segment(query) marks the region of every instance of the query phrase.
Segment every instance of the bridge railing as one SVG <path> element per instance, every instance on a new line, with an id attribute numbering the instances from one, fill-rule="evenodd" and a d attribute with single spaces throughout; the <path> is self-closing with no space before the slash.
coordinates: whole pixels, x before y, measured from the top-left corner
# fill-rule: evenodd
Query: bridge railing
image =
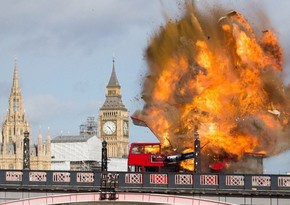
<path id="1" fill-rule="evenodd" d="M 83 190 L 90 191 L 97 191 L 101 189 L 104 183 L 110 185 L 114 184 L 119 190 L 135 191 L 170 192 L 178 192 L 182 191 L 191 192 L 195 190 L 222 190 L 251 191 L 265 191 L 282 190 L 290 194 L 290 175 L 278 175 L 232 174 L 210 174 L 177 173 L 160 173 L 146 172 L 142 173 L 126 172 L 110 172 L 88 171 L 59 171 L 23 170 L 0 170 L 0 187 L 7 189 L 31 189 L 54 190 L 75 190 L 79 191 Z"/>

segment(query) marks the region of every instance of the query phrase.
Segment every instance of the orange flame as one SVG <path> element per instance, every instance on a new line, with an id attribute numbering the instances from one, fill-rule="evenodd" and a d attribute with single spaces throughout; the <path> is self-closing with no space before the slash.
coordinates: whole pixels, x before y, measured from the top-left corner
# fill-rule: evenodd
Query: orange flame
<path id="1" fill-rule="evenodd" d="M 179 20 L 174 22 L 170 21 L 152 38 L 146 54 L 149 70 L 143 88 L 143 98 L 145 102 L 143 113 L 145 120 L 161 142 L 165 148 L 171 146 L 177 153 L 193 146 L 194 132 L 199 129 L 201 144 L 208 144 L 202 149 L 217 153 L 224 152 L 235 155 L 239 158 L 246 152 L 258 152 L 262 150 L 268 154 L 278 152 L 275 148 L 277 142 L 271 138 L 277 138 L 276 130 L 283 132 L 288 125 L 289 117 L 287 104 L 288 98 L 284 90 L 282 81 L 277 74 L 282 71 L 282 50 L 278 43 L 277 39 L 271 31 L 264 31 L 261 39 L 255 36 L 254 32 L 247 20 L 240 14 L 234 11 L 219 19 L 216 24 L 202 25 L 198 19 L 205 16 L 188 5 L 184 16 Z M 284 109 L 282 117 L 279 110 L 273 109 L 273 105 L 280 109 Z M 204 29 L 208 27 L 212 29 Z"/>

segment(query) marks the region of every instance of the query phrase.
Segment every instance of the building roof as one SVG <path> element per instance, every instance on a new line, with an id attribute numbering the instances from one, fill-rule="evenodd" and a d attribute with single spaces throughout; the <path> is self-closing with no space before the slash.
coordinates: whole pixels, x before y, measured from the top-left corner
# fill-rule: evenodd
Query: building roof
<path id="1" fill-rule="evenodd" d="M 125 106 L 122 101 L 121 96 L 107 96 L 107 97 L 103 105 L 100 109 L 101 110 L 110 110 L 110 109 L 114 110 L 118 109 L 116 110 L 122 110 L 127 111 L 127 108 L 126 110 Z"/>
<path id="2" fill-rule="evenodd" d="M 14 142 L 10 142 L 6 143 L 6 154 L 13 153 L 11 154 L 16 154 L 16 143 Z M 38 146 L 39 145 L 31 144 L 29 147 L 30 154 L 34 156 L 37 156 L 37 152 Z M 0 153 L 3 153 L 3 143 L 0 143 Z M 22 153 L 22 150 L 21 151 Z"/>
<path id="3" fill-rule="evenodd" d="M 51 143 L 66 143 L 81 142 L 85 142 L 87 141 L 94 136 L 96 135 L 69 135 L 65 136 L 61 135 L 63 136 L 58 136 L 51 140 Z"/>
<path id="4" fill-rule="evenodd" d="M 121 87 L 118 81 L 115 70 L 114 59 L 113 60 L 113 66 L 111 76 L 107 86 L 107 88 L 114 89 L 116 92 L 113 94 L 108 94 L 106 95 L 106 99 L 103 105 L 100 109 L 101 110 L 122 110 L 127 111 L 124 104 L 123 104 L 120 92 L 118 92 L 121 88 Z"/>
<path id="5" fill-rule="evenodd" d="M 119 81 L 118 81 L 115 70 L 114 59 L 113 60 L 113 66 L 111 76 L 108 84 L 107 87 L 120 87 Z"/>

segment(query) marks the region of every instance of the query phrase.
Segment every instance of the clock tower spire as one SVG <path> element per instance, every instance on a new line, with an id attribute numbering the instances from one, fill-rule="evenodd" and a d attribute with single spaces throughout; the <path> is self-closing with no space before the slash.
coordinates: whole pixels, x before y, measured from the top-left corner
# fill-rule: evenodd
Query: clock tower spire
<path id="1" fill-rule="evenodd" d="M 118 158 L 127 157 L 128 153 L 129 137 L 129 131 L 128 122 L 129 118 L 128 115 L 128 111 L 122 101 L 121 91 L 121 87 L 117 78 L 115 67 L 115 61 L 113 57 L 113 63 L 111 75 L 108 83 L 106 87 L 106 98 L 104 103 L 99 111 L 99 135 L 102 140 L 107 140 L 107 145 L 108 157 L 113 157 Z"/>

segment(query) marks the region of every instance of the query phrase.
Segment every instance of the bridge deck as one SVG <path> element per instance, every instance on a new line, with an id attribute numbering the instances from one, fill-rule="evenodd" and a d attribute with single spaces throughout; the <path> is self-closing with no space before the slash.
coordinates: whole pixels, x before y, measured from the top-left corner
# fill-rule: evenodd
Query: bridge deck
<path id="1" fill-rule="evenodd" d="M 290 196 L 290 175 L 266 175 L 232 174 L 225 175 L 223 174 L 208 174 L 204 173 L 200 174 L 186 173 L 154 173 L 110 172 L 88 171 L 46 171 L 24 170 L 0 170 L 0 189 L 5 190 L 30 190 L 62 192 L 64 191 L 73 192 L 94 192 L 99 191 L 108 192 L 112 191 L 123 192 L 136 192 L 181 194 L 214 194 L 251 195 L 267 196 L 270 194 L 280 196 Z"/>

